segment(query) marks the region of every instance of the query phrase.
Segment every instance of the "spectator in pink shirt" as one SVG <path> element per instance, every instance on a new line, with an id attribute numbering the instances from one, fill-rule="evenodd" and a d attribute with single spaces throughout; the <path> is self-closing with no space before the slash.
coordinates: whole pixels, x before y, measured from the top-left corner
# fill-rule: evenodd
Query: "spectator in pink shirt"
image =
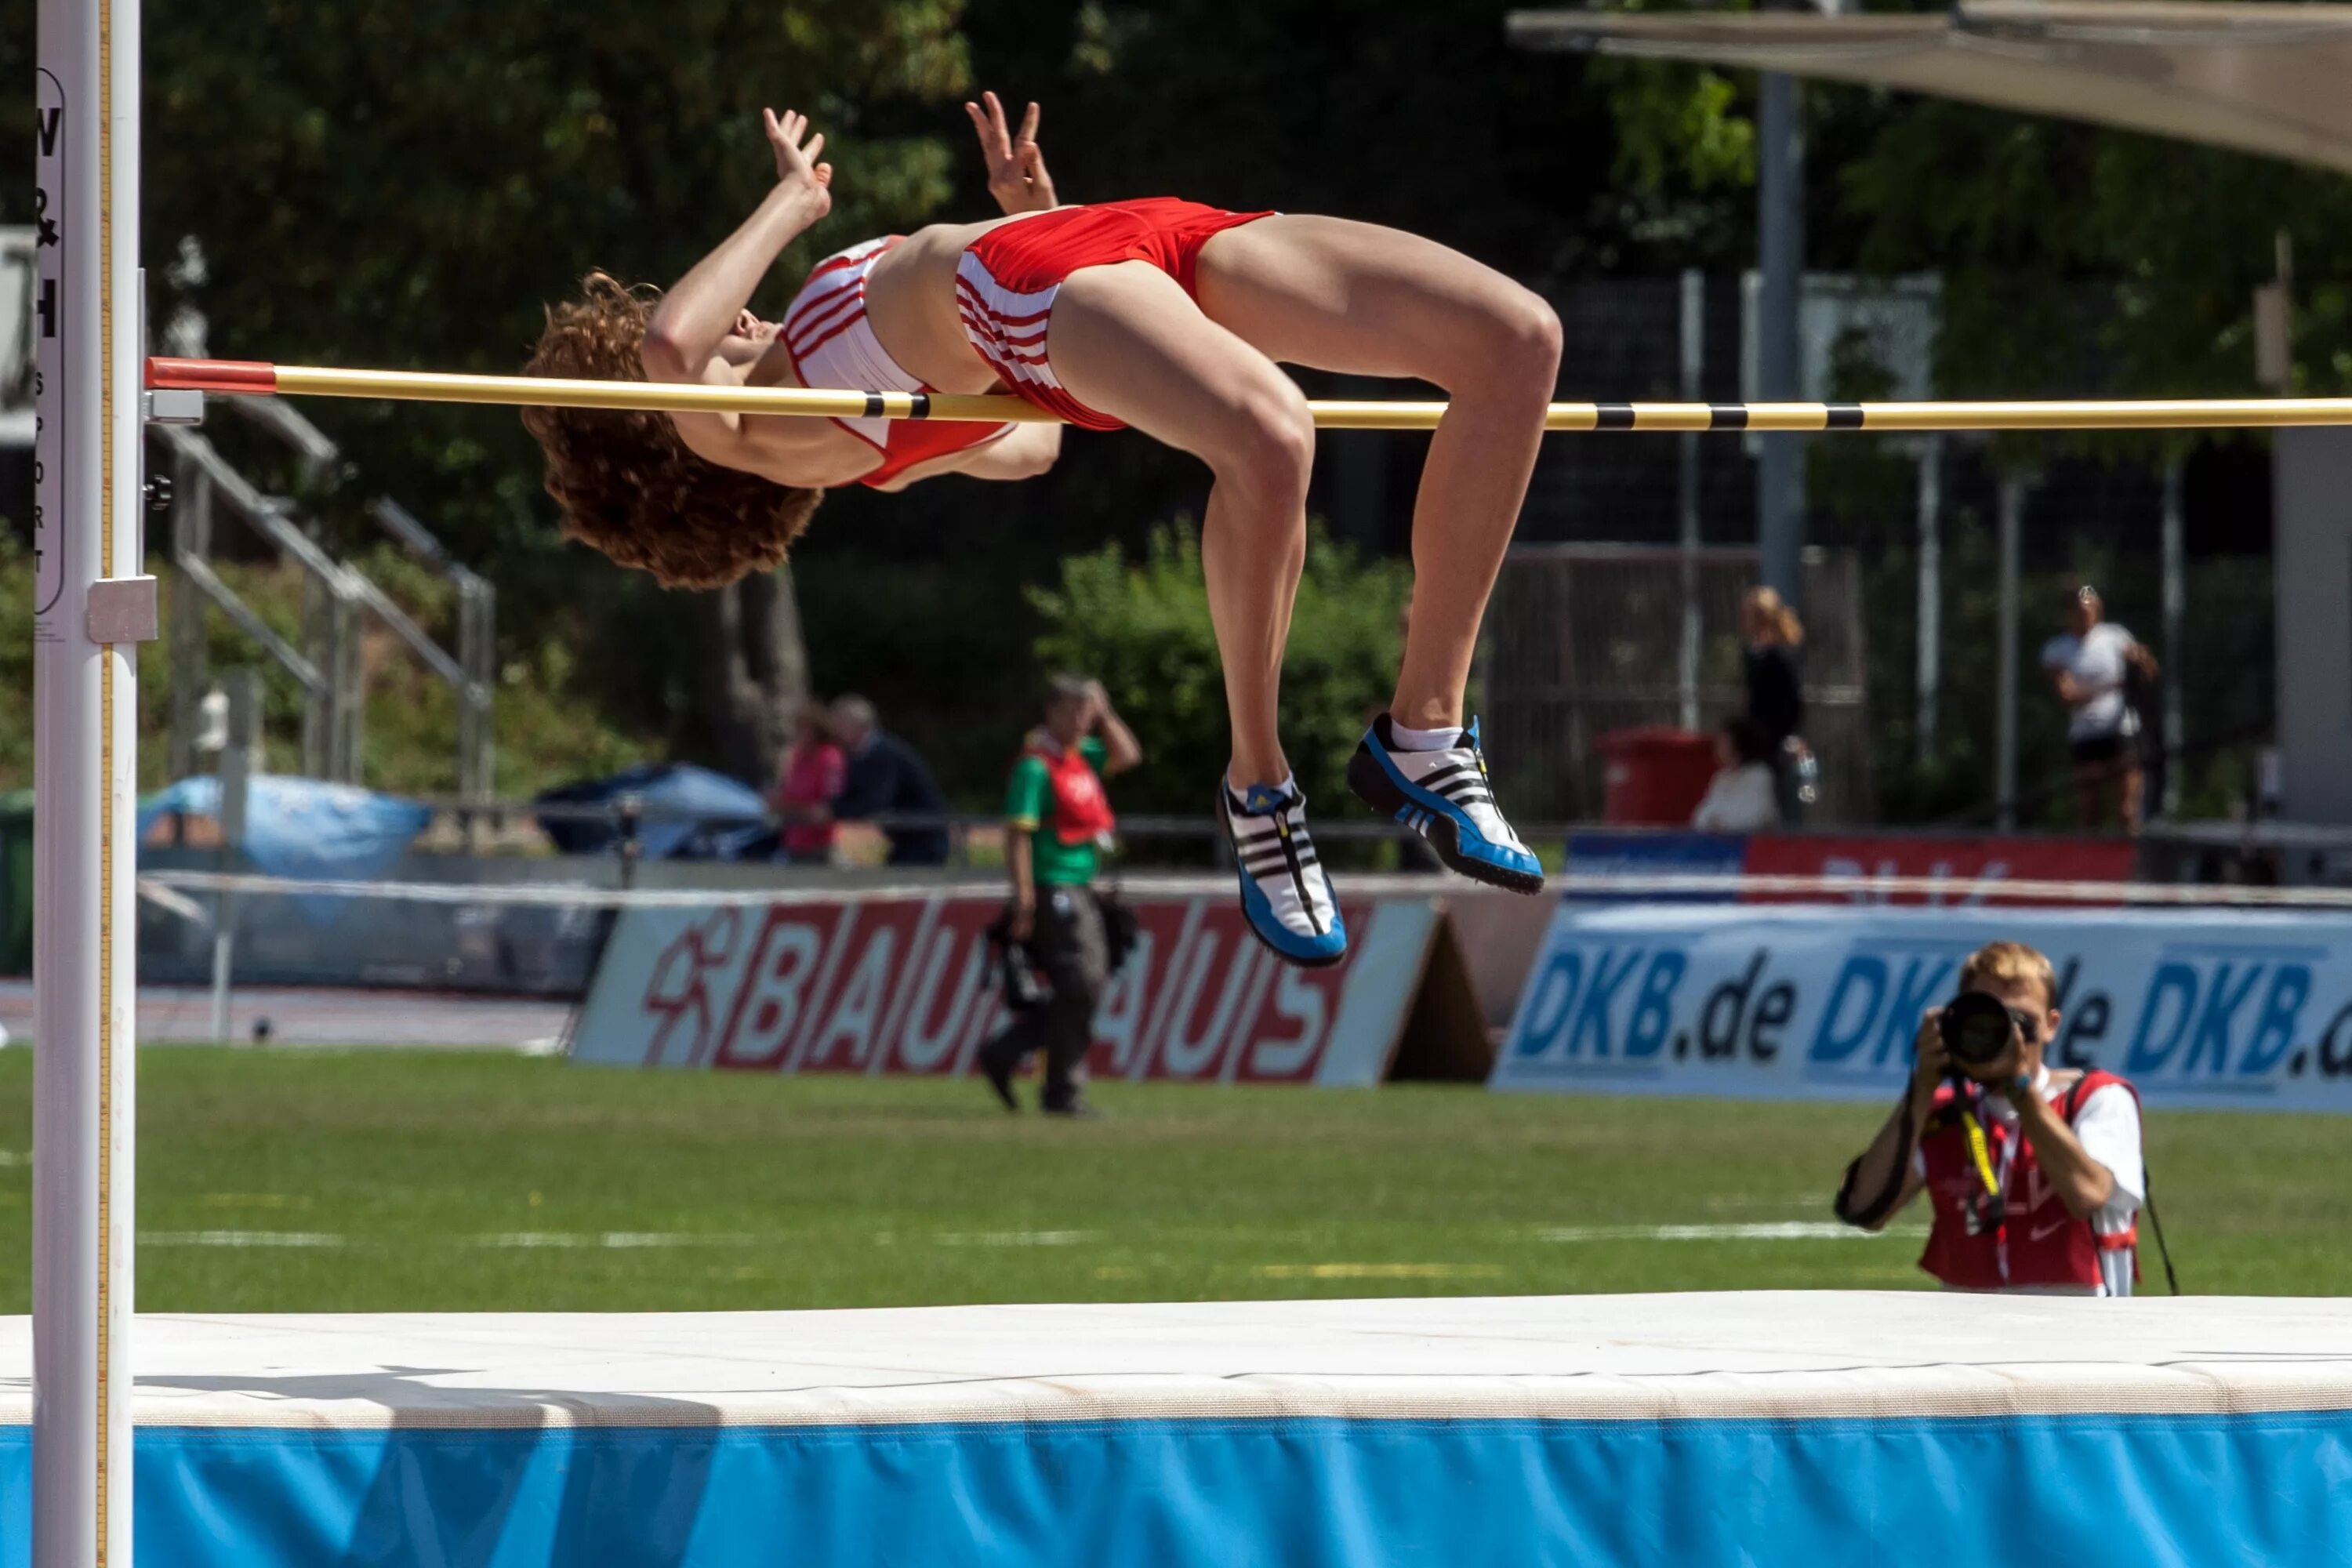
<path id="1" fill-rule="evenodd" d="M 824 708 L 812 701 L 802 708 L 796 717 L 794 740 L 782 759 L 772 803 L 782 824 L 781 842 L 785 861 L 794 864 L 827 864 L 830 860 L 836 832 L 830 806 L 843 787 L 845 758 L 827 730 Z"/>

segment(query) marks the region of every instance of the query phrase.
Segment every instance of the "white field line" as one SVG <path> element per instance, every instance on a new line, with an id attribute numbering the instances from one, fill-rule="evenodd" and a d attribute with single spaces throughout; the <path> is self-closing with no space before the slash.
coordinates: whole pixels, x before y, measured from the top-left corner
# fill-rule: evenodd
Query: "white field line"
<path id="1" fill-rule="evenodd" d="M 699 1247 L 754 1247 L 789 1245 L 800 1239 L 791 1234 L 602 1231 L 598 1232 L 530 1231 L 463 1235 L 426 1239 L 424 1244 L 495 1250 L 628 1250 Z M 277 1248 L 328 1248 L 374 1245 L 415 1247 L 417 1237 L 362 1237 L 326 1232 L 237 1229 L 141 1232 L 140 1244 L 162 1247 Z M 1097 1233 L 1085 1231 L 947 1232 L 917 1238 L 942 1247 L 1023 1247 L 1077 1246 L 1097 1239 Z M 896 1239 L 877 1237 L 877 1243 Z"/>
<path id="2" fill-rule="evenodd" d="M 1834 1221 L 1784 1221 L 1769 1222 L 1661 1225 L 1608 1225 L 1549 1227 L 1536 1231 L 1536 1239 L 1558 1244 L 1615 1241 L 1714 1241 L 1735 1240 L 1767 1241 L 1832 1239 L 1866 1239 L 1875 1236 L 1925 1236 L 1925 1227 L 1892 1227 L 1875 1234 Z"/>

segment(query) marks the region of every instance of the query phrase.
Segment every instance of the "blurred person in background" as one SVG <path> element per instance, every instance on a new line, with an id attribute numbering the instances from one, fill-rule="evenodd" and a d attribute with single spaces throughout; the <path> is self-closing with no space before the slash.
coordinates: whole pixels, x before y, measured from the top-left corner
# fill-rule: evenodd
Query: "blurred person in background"
<path id="1" fill-rule="evenodd" d="M 830 706 L 829 728 L 845 758 L 843 783 L 832 804 L 831 818 L 840 821 L 877 820 L 890 847 L 887 863 L 896 866 L 942 866 L 948 860 L 947 802 L 924 760 L 906 741 L 879 728 L 874 705 L 859 695 L 844 695 Z"/>
<path id="2" fill-rule="evenodd" d="M 1780 818 L 1770 744 L 1760 724 L 1742 715 L 1726 721 L 1717 734 L 1718 768 L 1693 816 L 1692 826 L 1704 831 L 1744 833 L 1772 827 Z"/>
<path id="3" fill-rule="evenodd" d="M 845 759 L 828 729 L 824 707 L 812 700 L 803 705 L 795 716 L 793 742 L 781 761 L 777 783 L 771 795 L 772 806 L 782 825 L 780 838 L 782 858 L 790 864 L 823 865 L 830 862 L 835 837 L 832 805 L 845 784 Z"/>
<path id="4" fill-rule="evenodd" d="M 1082 1087 L 1094 1016 L 1111 972 L 1110 942 L 1103 902 L 1094 888 L 1101 851 L 1116 826 L 1102 779 L 1128 771 L 1142 760 L 1139 745 L 1097 681 L 1065 675 L 1051 682 L 1041 726 L 1030 733 L 1013 769 L 1006 805 L 1006 860 L 1011 885 L 1005 931 L 1012 941 L 1025 944 L 1050 988 L 1050 997 L 1023 1012 L 980 1052 L 982 1070 L 1007 1110 L 1017 1110 L 1012 1078 L 1031 1052 L 1044 1051 L 1046 1075 L 1039 1107 L 1050 1114 L 1086 1115 Z"/>
<path id="5" fill-rule="evenodd" d="M 1812 766 L 1811 753 L 1801 738 L 1803 702 L 1798 657 L 1804 639 L 1804 626 L 1795 611 L 1771 586 L 1759 585 L 1747 592 L 1741 605 L 1741 628 L 1746 646 L 1743 661 L 1747 697 L 1746 718 L 1757 725 L 1764 737 L 1774 776 L 1779 822 L 1793 826 L 1799 819 Z"/>
<path id="6" fill-rule="evenodd" d="M 1955 1003 L 1926 1010 L 1915 1041 L 1915 1065 L 1902 1100 L 1869 1147 L 1849 1166 L 1832 1207 L 1842 1221 L 1874 1232 L 1924 1191 L 1930 1202 L 1930 1230 L 1919 1267 L 1952 1289 L 2111 1297 L 2129 1296 L 2137 1276 L 2137 1216 L 2148 1190 L 2138 1094 L 2125 1079 L 2095 1069 L 2051 1071 L 2043 1058 L 2061 1023 L 2054 971 L 2047 956 L 2022 943 L 1995 941 L 1970 955 L 1962 968 Z M 1947 1038 L 1945 1017 L 1974 993 L 2007 1012 L 2008 1037 L 1980 1060 L 1964 1061 Z"/>
<path id="7" fill-rule="evenodd" d="M 2143 778 L 2137 742 L 2142 727 L 2127 689 L 2135 676 L 2152 681 L 2158 671 L 2156 658 L 2124 626 L 2104 619 L 2103 599 L 2095 588 L 2086 584 L 2070 592 L 2065 605 L 2068 631 L 2046 643 L 2041 658 L 2059 699 L 2069 708 L 2067 735 L 2082 825 L 2088 829 L 2101 826 L 2111 788 L 2116 817 L 2126 833 L 2137 835 L 2142 824 Z"/>

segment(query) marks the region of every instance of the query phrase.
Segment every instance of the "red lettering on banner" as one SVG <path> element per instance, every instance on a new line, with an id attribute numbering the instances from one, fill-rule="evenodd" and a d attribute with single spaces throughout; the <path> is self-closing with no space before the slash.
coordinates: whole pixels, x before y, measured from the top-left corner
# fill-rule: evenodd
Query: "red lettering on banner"
<path id="1" fill-rule="evenodd" d="M 1240 1002 L 1251 980 L 1255 953 L 1243 948 L 1247 937 L 1234 921 L 1202 921 L 1180 965 L 1172 966 L 1165 1005 L 1168 1013 L 1152 1076 L 1188 1080 L 1213 1079 Z"/>
<path id="2" fill-rule="evenodd" d="M 1255 1037 L 1239 1076 L 1243 1081 L 1256 1083 L 1311 1081 L 1328 1041 L 1330 1026 L 1336 1018 L 1341 983 L 1334 971 L 1308 971 L 1283 964 L 1255 1031 Z"/>
<path id="3" fill-rule="evenodd" d="M 910 961 L 906 970 L 912 990 L 889 1040 L 885 1043 L 884 1071 L 932 1075 L 952 1069 L 974 1013 L 986 1010 L 974 1005 L 996 983 L 983 931 L 993 917 L 992 905 L 958 902 L 942 909 L 919 963 Z"/>
<path id="4" fill-rule="evenodd" d="M 921 903 L 896 900 L 866 905 L 856 931 L 847 937 L 851 951 L 841 955 L 838 982 L 800 1055 L 802 1070 L 863 1070 L 878 1043 L 876 1037 L 897 994 L 900 964 L 921 921 Z"/>
<path id="5" fill-rule="evenodd" d="M 795 1035 L 810 1007 L 809 989 L 819 974 L 830 941 L 847 913 L 843 907 L 771 908 L 754 945 L 713 1064 L 724 1068 L 772 1069 L 785 1065 Z"/>
<path id="6" fill-rule="evenodd" d="M 1744 868 L 1750 874 L 1854 878 L 1860 885 L 1844 897 L 1855 903 L 2026 906 L 2051 900 L 2002 895 L 2003 881 L 2125 881 L 2132 876 L 2137 863 L 2137 847 L 2124 839 L 1999 837 L 1937 838 L 1898 835 L 1826 836 L 1758 834 L 1748 840 Z M 1927 878 L 1950 883 L 1948 893 L 1881 892 L 1869 885 L 1874 879 Z M 1821 902 L 1822 894 L 1758 893 L 1747 897 L 1756 902 Z"/>
<path id="7" fill-rule="evenodd" d="M 656 1019 L 644 1058 L 646 1066 L 669 1065 L 673 1042 L 683 1046 L 682 1065 L 700 1065 L 707 1058 L 719 1015 L 728 999 L 711 994 L 711 985 L 731 963 L 743 921 L 741 910 L 730 906 L 683 929 L 656 961 L 641 1003 L 644 1012 Z M 679 1031 L 690 1022 L 691 1032 L 680 1041 Z"/>
<path id="8" fill-rule="evenodd" d="M 1010 1023 L 987 931 L 1001 909 L 993 898 L 945 896 L 930 899 L 708 910 L 683 922 L 652 964 L 635 1013 L 645 1034 L 625 1048 L 648 1064 L 758 1070 L 950 1075 L 971 1071 L 979 1045 Z M 1138 901 L 1139 940 L 1104 994 L 1089 1062 L 1097 1076 L 1202 1082 L 1312 1082 L 1332 1046 L 1350 966 L 1299 971 L 1262 949 L 1225 899 Z M 1346 912 L 1369 930 L 1370 906 Z"/>

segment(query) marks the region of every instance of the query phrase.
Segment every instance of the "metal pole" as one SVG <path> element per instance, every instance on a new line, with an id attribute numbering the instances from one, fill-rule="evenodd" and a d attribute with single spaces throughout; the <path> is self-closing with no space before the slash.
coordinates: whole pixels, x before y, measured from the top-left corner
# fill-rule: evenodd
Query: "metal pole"
<path id="1" fill-rule="evenodd" d="M 2162 739 L 2164 756 L 2163 785 L 2160 809 L 2167 817 L 2177 815 L 2179 805 L 2183 768 L 2180 752 L 2185 737 L 2182 694 L 2185 662 L 2185 521 L 2182 489 L 2184 458 L 2177 454 L 2168 458 L 2163 474 L 2162 511 L 2162 605 L 2164 647 Z"/>
<path id="2" fill-rule="evenodd" d="M 1681 634 L 1678 660 L 1678 683 L 1681 728 L 1692 731 L 1699 727 L 1698 681 L 1702 633 L 1697 578 L 1697 553 L 1701 547 L 1700 478 L 1701 436 L 1685 432 L 1678 440 L 1678 510 L 1680 521 Z M 1687 402 L 1700 401 L 1705 354 L 1705 273 L 1689 268 L 1682 273 L 1680 300 L 1680 395 Z"/>
<path id="3" fill-rule="evenodd" d="M 152 635 L 152 582 L 138 616 L 142 385 L 138 277 L 140 15 L 137 0 L 39 0 L 37 80 L 37 406 L 35 471 L 36 844 L 32 1545 L 34 1568 L 98 1568 L 131 1562 L 131 1374 L 134 1070 L 136 642 Z"/>
<path id="4" fill-rule="evenodd" d="M 227 743 L 219 756 L 216 778 L 219 791 L 217 820 L 221 837 L 221 868 L 227 873 L 243 870 L 240 853 L 247 840 L 249 786 L 261 744 L 259 679 L 257 672 L 248 668 L 231 671 L 225 683 L 228 702 Z M 212 1031 L 215 1042 L 229 1042 L 235 939 L 237 899 L 234 891 L 223 890 L 216 906 L 213 955 Z"/>
<path id="5" fill-rule="evenodd" d="M 202 701 L 208 681 L 205 599 L 195 575 L 183 569 L 173 577 L 170 638 L 171 719 L 167 773 L 173 780 L 188 777 L 196 771 L 196 741 L 202 720 Z M 202 468 L 182 451 L 175 461 L 173 553 L 175 563 L 208 559 L 211 552 L 212 485 Z"/>
<path id="6" fill-rule="evenodd" d="M 1916 735 L 1917 759 L 1924 764 L 1933 761 L 1939 721 L 1940 657 L 1940 531 L 1942 438 L 1930 437 L 1923 445 L 1918 458 L 1917 490 L 1917 558 Z"/>
<path id="7" fill-rule="evenodd" d="M 2021 476 L 2003 477 L 1999 492 L 1999 603 L 1997 714 L 1998 822 L 2002 829 L 2015 828 L 2019 760 L 2018 754 L 2020 563 L 2026 482 Z"/>
<path id="8" fill-rule="evenodd" d="M 1759 396 L 1763 401 L 1792 399 L 1802 395 L 1801 318 L 1804 258 L 1804 188 L 1800 83 L 1783 73 L 1763 74 L 1759 120 L 1759 217 L 1761 280 L 1759 305 Z M 1805 524 L 1804 449 L 1801 437 L 1785 435 L 1761 436 L 1758 496 L 1760 579 L 1793 605 L 1801 605 L 1801 563 Z"/>

